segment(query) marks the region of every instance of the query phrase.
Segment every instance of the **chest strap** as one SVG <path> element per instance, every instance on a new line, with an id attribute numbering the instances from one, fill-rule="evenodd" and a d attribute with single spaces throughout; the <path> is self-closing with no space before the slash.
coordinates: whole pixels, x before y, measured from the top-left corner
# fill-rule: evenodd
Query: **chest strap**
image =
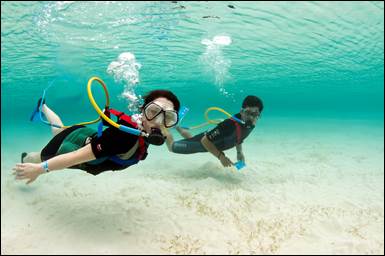
<path id="1" fill-rule="evenodd" d="M 135 164 L 144 158 L 144 156 L 146 152 L 146 147 L 145 143 L 144 138 L 140 136 L 137 143 L 134 147 L 137 148 L 136 152 L 132 152 L 131 156 L 132 156 L 137 152 L 138 152 L 137 157 L 131 157 L 128 159 L 122 159 L 118 156 L 117 155 L 109 157 L 108 159 L 109 159 L 116 163 L 120 165 L 126 166 Z M 127 115 L 122 112 L 112 109 L 107 109 L 106 108 L 105 113 L 109 118 L 111 113 L 112 114 L 118 117 L 118 119 L 123 120 L 134 127 L 134 128 L 138 128 L 137 123 L 132 120 L 130 116 Z M 98 131 L 97 136 L 100 137 L 102 136 L 103 128 L 103 122 L 100 122 L 98 126 Z M 123 154 L 127 154 L 128 152 Z"/>
<path id="2" fill-rule="evenodd" d="M 233 120 L 233 122 L 236 127 L 236 128 L 237 144 L 241 144 L 241 128 L 238 122 L 232 119 L 230 119 L 232 122 Z"/>

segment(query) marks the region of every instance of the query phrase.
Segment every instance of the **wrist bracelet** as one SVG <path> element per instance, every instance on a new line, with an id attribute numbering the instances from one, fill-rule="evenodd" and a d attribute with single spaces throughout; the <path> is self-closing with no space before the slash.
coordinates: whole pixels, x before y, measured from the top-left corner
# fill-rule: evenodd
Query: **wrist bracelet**
<path id="1" fill-rule="evenodd" d="M 49 162 L 45 161 L 42 163 L 42 168 L 43 168 L 45 172 L 49 172 L 48 163 Z"/>

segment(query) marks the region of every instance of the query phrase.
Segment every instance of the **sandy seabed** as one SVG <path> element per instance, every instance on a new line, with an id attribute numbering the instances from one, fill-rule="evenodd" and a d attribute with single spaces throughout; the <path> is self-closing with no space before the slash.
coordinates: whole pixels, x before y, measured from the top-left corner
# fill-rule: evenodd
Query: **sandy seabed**
<path id="1" fill-rule="evenodd" d="M 208 254 L 384 254 L 384 150 L 382 137 L 355 136 L 353 140 L 338 141 L 338 136 L 315 137 L 304 134 L 288 137 L 283 135 L 253 137 L 244 144 L 247 167 L 240 171 L 230 168 L 222 168 L 217 160 L 208 154 L 178 155 L 166 152 L 166 147 L 151 148 L 149 158 L 140 164 L 120 172 L 107 172 L 93 176 L 78 170 L 69 169 L 40 176 L 35 182 L 28 186 L 14 180 L 10 170 L 18 160 L 21 150 L 2 147 L 1 230 L 1 253 L 9 254 Z M 233 149 L 225 153 L 234 160 L 236 154 Z"/>

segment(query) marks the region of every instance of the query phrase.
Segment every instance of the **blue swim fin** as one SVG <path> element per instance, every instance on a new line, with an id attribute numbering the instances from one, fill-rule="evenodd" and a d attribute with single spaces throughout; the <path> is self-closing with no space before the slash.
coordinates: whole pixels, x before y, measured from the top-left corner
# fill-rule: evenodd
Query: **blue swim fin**
<path id="1" fill-rule="evenodd" d="M 40 113 L 41 109 L 40 108 L 42 104 L 45 104 L 45 99 L 40 98 L 38 101 L 37 105 L 32 113 L 31 118 L 30 116 L 30 121 L 39 121 L 40 119 Z M 42 99 L 43 101 L 41 104 Z"/>

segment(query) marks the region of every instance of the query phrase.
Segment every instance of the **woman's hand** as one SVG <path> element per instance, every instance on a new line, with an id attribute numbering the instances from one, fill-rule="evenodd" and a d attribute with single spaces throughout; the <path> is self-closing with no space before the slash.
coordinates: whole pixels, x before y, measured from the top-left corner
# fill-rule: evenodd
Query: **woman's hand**
<path id="1" fill-rule="evenodd" d="M 39 175 L 44 173 L 44 171 L 41 165 L 42 164 L 30 163 L 22 163 L 20 164 L 16 164 L 16 166 L 12 169 L 16 171 L 13 174 L 15 175 L 15 179 L 17 180 L 21 180 L 25 179 L 29 180 L 25 183 L 28 184 L 34 181 Z"/>

